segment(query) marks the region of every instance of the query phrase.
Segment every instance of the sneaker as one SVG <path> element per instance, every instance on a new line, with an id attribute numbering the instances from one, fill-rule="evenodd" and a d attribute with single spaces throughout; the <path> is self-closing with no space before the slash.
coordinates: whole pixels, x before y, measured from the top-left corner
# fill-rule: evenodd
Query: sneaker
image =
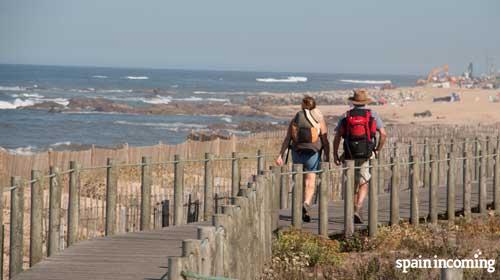
<path id="1" fill-rule="evenodd" d="M 311 221 L 311 217 L 309 216 L 308 212 L 304 206 L 303 208 L 302 217 L 302 221 L 308 223 Z"/>
<path id="2" fill-rule="evenodd" d="M 362 224 L 363 222 L 363 220 L 360 214 L 356 212 L 355 214 L 354 212 L 354 223 L 357 224 Z"/>

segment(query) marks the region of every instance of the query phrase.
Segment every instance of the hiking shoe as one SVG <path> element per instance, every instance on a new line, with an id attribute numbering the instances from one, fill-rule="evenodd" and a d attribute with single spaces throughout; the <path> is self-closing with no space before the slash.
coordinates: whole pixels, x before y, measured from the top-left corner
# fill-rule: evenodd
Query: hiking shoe
<path id="1" fill-rule="evenodd" d="M 311 217 L 309 215 L 305 207 L 303 207 L 302 217 L 302 221 L 308 223 L 311 221 Z"/>
<path id="2" fill-rule="evenodd" d="M 363 222 L 363 220 L 360 214 L 356 212 L 355 214 L 354 212 L 354 223 L 357 224 L 362 224 Z"/>

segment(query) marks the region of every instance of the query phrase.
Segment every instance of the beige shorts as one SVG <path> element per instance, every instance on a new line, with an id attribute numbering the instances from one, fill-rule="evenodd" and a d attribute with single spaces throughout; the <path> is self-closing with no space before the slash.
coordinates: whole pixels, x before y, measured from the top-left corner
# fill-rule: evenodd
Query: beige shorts
<path id="1" fill-rule="evenodd" d="M 355 169 L 355 184 L 356 192 L 358 191 L 358 187 L 363 184 L 368 183 L 371 177 L 370 171 L 369 168 L 369 160 L 355 160 L 355 167 L 360 167 Z"/>

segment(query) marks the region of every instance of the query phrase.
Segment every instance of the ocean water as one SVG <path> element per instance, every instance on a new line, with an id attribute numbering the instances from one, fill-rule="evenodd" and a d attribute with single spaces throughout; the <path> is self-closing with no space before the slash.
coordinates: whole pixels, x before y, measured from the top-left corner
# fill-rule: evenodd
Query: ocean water
<path id="1" fill-rule="evenodd" d="M 271 92 L 277 93 L 334 90 L 366 86 L 379 86 L 390 82 L 397 86 L 414 86 L 416 76 L 385 75 L 294 73 L 219 71 L 148 69 L 17 65 L 0 65 L 0 147 L 19 153 L 28 153 L 49 148 L 72 148 L 94 144 L 102 146 L 114 146 L 125 143 L 132 145 L 150 145 L 161 141 L 165 143 L 181 143 L 191 131 L 207 130 L 209 125 L 221 123 L 237 124 L 242 121 L 279 121 L 269 117 L 207 116 L 163 115 L 159 116 L 86 112 L 76 113 L 50 113 L 45 111 L 21 109 L 22 107 L 50 101 L 66 106 L 71 98 L 103 98 L 136 106 L 145 106 L 151 104 L 167 104 L 179 100 L 191 102 L 243 103 L 247 96 Z M 243 131 L 236 132 L 242 134 L 248 133 Z"/>

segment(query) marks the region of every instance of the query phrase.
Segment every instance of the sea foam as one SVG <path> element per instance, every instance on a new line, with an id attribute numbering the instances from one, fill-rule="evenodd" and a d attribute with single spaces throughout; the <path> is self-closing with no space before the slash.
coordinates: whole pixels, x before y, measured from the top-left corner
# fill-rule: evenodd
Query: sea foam
<path id="1" fill-rule="evenodd" d="M 145 103 L 152 104 L 168 104 L 172 101 L 172 97 L 170 96 L 161 96 L 157 95 L 156 97 L 152 98 L 138 98 L 135 100 L 140 101 L 141 101 Z"/>
<path id="2" fill-rule="evenodd" d="M 12 102 L 4 101 L 0 101 L 0 109 L 16 109 L 20 107 L 32 106 L 32 105 L 36 104 L 35 101 L 29 99 L 27 100 L 23 100 L 19 98 L 17 98 Z"/>
<path id="3" fill-rule="evenodd" d="M 0 86 L 0 92 L 1 90 L 6 91 L 22 91 L 26 90 L 26 88 L 18 86 Z"/>
<path id="4" fill-rule="evenodd" d="M 308 80 L 308 78 L 306 77 L 294 76 L 290 76 L 286 78 L 276 79 L 278 78 L 258 78 L 255 80 L 259 82 L 272 83 L 292 83 L 307 82 Z"/>
<path id="5" fill-rule="evenodd" d="M 67 106 L 70 102 L 64 98 L 46 98 L 43 96 L 35 93 L 33 94 L 19 94 L 21 95 L 15 94 L 11 96 L 16 98 L 12 101 L 0 101 L 0 109 L 15 109 L 23 107 L 32 106 L 39 103 L 48 102 L 53 102 L 59 104 L 63 106 Z"/>
<path id="6" fill-rule="evenodd" d="M 91 77 L 93 78 L 100 79 L 104 79 L 109 78 L 107 76 L 103 75 L 95 75 Z"/>
<path id="7" fill-rule="evenodd" d="M 125 79 L 134 80 L 146 80 L 150 78 L 146 76 L 145 76 L 126 76 Z"/>
<path id="8" fill-rule="evenodd" d="M 114 124 L 123 125 L 138 126 L 142 126 L 159 128 L 176 131 L 181 130 L 202 129 L 204 129 L 208 127 L 205 125 L 190 123 L 175 122 L 171 123 L 161 123 L 143 122 L 139 122 L 119 121 L 115 121 Z"/>
<path id="9" fill-rule="evenodd" d="M 8 149 L 8 152 L 12 154 L 21 155 L 29 156 L 34 154 L 35 147 L 33 146 L 28 146 L 26 147 L 22 147 L 14 149 Z"/>

